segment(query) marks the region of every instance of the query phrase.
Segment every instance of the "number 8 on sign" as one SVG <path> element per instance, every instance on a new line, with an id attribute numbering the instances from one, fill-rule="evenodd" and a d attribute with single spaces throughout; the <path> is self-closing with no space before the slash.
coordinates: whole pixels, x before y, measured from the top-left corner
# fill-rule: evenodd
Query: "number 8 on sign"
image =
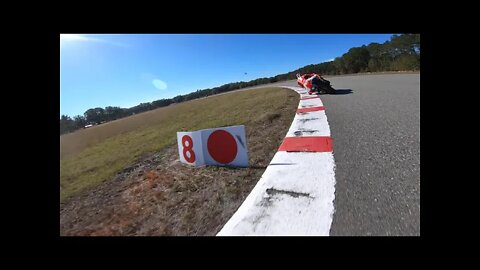
<path id="1" fill-rule="evenodd" d="M 196 158 L 195 159 L 195 154 L 193 150 L 193 142 L 192 138 L 188 135 L 184 135 L 182 138 L 183 154 L 183 156 L 187 162 L 191 163 L 195 162 Z M 188 156 L 187 154 L 188 152 Z"/>

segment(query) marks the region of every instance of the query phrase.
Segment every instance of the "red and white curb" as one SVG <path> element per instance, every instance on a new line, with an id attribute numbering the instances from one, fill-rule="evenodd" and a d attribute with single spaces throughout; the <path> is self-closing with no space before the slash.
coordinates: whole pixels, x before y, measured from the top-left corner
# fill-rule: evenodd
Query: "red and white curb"
<path id="1" fill-rule="evenodd" d="M 253 235 L 311 235 L 328 236 L 331 226 L 334 209 L 333 203 L 335 195 L 335 166 L 333 154 L 333 145 L 323 103 L 318 96 L 308 94 L 302 87 L 285 87 L 293 90 L 300 94 L 301 98 L 294 120 L 283 142 L 259 181 L 236 212 L 216 236 Z"/>

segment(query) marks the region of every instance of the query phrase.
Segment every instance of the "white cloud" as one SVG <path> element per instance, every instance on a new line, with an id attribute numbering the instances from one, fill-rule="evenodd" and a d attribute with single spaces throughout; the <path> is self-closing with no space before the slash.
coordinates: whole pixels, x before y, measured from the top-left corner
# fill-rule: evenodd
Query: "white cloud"
<path id="1" fill-rule="evenodd" d="M 332 58 L 327 60 L 324 62 L 329 62 L 334 61 L 334 58 Z"/>
<path id="2" fill-rule="evenodd" d="M 167 89 L 167 84 L 163 81 L 158 79 L 154 79 L 152 82 L 152 83 L 156 88 L 160 90 L 164 90 Z"/>

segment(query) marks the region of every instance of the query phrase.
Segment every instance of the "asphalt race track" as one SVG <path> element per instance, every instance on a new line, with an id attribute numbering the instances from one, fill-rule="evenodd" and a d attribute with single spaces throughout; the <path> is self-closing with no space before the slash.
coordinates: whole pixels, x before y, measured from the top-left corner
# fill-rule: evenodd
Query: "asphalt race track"
<path id="1" fill-rule="evenodd" d="M 322 95 L 321 98 L 325 106 L 333 140 L 336 167 L 335 174 L 336 179 L 334 204 L 335 210 L 330 235 L 378 236 L 401 235 L 420 235 L 420 74 L 383 74 L 373 75 L 325 77 L 339 93 L 332 95 Z M 295 80 L 274 84 L 296 86 Z"/>

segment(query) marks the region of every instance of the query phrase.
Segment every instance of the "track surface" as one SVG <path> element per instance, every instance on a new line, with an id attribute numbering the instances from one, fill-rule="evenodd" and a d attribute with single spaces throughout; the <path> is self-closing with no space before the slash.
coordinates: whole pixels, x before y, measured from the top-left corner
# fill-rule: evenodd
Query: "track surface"
<path id="1" fill-rule="evenodd" d="M 420 235 L 420 74 L 373 75 L 334 77 L 326 77 L 339 92 L 335 95 L 322 95 L 322 100 L 325 106 L 333 140 L 336 166 L 335 175 L 336 179 L 333 223 L 331 227 L 330 235 Z M 282 84 L 292 86 L 297 85 L 293 80 Z"/>

